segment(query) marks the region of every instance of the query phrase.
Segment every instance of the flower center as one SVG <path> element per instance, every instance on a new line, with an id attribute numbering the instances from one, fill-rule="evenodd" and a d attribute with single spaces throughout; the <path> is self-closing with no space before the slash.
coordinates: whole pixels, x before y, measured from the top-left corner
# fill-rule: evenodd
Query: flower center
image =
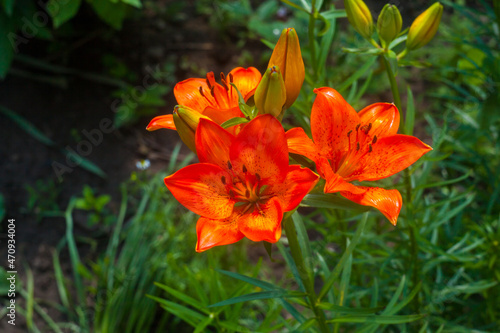
<path id="1" fill-rule="evenodd" d="M 373 146 L 377 141 L 377 136 L 372 136 L 368 134 L 372 127 L 372 122 L 367 125 L 358 124 L 355 129 L 355 134 L 352 129 L 347 133 L 348 143 L 347 151 L 344 152 L 336 165 L 332 167 L 338 175 L 342 177 L 347 181 L 354 180 L 363 166 L 364 157 L 373 151 Z"/>
<path id="2" fill-rule="evenodd" d="M 232 199 L 236 200 L 235 208 L 238 207 L 242 207 L 242 213 L 251 212 L 255 209 L 261 210 L 260 206 L 272 196 L 266 193 L 266 191 L 268 186 L 262 184 L 260 176 L 258 173 L 250 174 L 245 166 L 243 164 L 242 170 L 243 172 L 239 176 L 235 174 L 230 162 L 228 162 L 228 167 L 233 173 L 232 181 L 230 184 L 229 194 Z M 226 185 L 227 180 L 223 177 L 222 182 Z"/>

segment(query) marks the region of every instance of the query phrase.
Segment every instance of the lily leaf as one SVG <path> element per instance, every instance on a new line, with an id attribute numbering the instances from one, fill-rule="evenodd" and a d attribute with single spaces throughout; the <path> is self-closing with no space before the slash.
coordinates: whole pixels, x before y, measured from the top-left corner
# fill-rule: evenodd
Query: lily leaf
<path id="1" fill-rule="evenodd" d="M 223 306 L 243 302 L 256 300 L 267 299 L 279 298 L 302 297 L 307 296 L 307 294 L 302 292 L 297 291 L 277 290 L 273 290 L 271 291 L 267 291 L 252 293 L 228 299 L 208 306 L 208 307 L 212 307 Z"/>
<path id="2" fill-rule="evenodd" d="M 248 122 L 249 121 L 245 118 L 241 117 L 237 117 L 230 119 L 220 125 L 224 128 L 228 128 L 230 127 Z"/>

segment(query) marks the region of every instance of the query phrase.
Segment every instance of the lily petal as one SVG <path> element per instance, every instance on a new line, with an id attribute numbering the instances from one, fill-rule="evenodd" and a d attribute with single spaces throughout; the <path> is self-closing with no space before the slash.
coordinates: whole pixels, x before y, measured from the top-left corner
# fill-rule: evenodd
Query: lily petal
<path id="1" fill-rule="evenodd" d="M 231 199 L 223 179 L 231 179 L 229 174 L 219 166 L 206 163 L 200 163 L 187 166 L 164 179 L 165 184 L 179 202 L 187 208 L 197 214 L 208 218 L 217 219 L 223 219 L 229 217 L 233 210 L 234 200 Z"/>
<path id="2" fill-rule="evenodd" d="M 239 67 L 232 69 L 228 76 L 233 76 L 233 83 L 237 86 L 245 101 L 251 96 L 252 96 L 256 88 L 260 81 L 262 76 L 260 72 L 254 67 L 242 68 L 244 67 Z M 236 96 L 235 104 L 237 105 L 238 99 L 237 93 L 234 90 L 234 88 L 230 87 L 231 91 L 231 100 L 233 101 Z"/>
<path id="3" fill-rule="evenodd" d="M 281 236 L 281 224 L 283 213 L 283 211 L 278 199 L 275 197 L 266 202 L 265 204 L 259 205 L 259 209 L 255 208 L 252 212 L 247 212 L 241 215 L 238 221 L 239 229 L 246 237 L 253 241 L 265 241 L 273 243 L 277 242 Z"/>
<path id="4" fill-rule="evenodd" d="M 221 124 L 222 124 L 226 121 L 236 117 L 243 117 L 243 115 L 239 107 L 236 107 L 228 109 L 218 109 L 211 107 L 207 107 L 203 112 L 203 114 L 211 119 L 216 123 L 220 125 Z"/>
<path id="5" fill-rule="evenodd" d="M 233 168 L 238 173 L 245 168 L 252 175 L 258 174 L 264 183 L 278 183 L 284 180 L 289 164 L 288 151 L 284 129 L 279 121 L 269 114 L 265 114 L 256 117 L 243 128 L 234 141 L 230 148 L 230 157 Z"/>
<path id="6" fill-rule="evenodd" d="M 197 153 L 200 163 L 208 163 L 215 164 L 227 171 L 229 159 L 229 151 L 231 144 L 234 140 L 234 136 L 218 125 L 214 122 L 206 119 L 201 119 L 196 132 L 195 140 Z"/>
<path id="7" fill-rule="evenodd" d="M 358 186 L 359 189 L 363 190 L 363 193 L 359 194 L 355 194 L 348 192 L 340 192 L 341 195 L 350 200 L 359 204 L 373 207 L 379 210 L 383 215 L 387 217 L 394 226 L 396 225 L 398 216 L 402 207 L 402 197 L 398 190 L 386 190 L 382 188 L 374 187 L 364 187 Z"/>
<path id="8" fill-rule="evenodd" d="M 197 239 L 196 252 L 203 252 L 215 246 L 232 244 L 237 242 L 245 236 L 238 229 L 238 224 L 236 218 L 238 214 L 234 213 L 228 219 L 210 219 L 202 217 L 198 220 L 196 228 L 197 232 Z"/>
<path id="9" fill-rule="evenodd" d="M 327 155 L 333 152 L 342 152 L 349 144 L 347 133 L 356 127 L 360 122 L 359 116 L 356 112 L 335 89 L 325 87 L 314 89 L 317 96 L 312 108 L 311 117 L 311 124 L 313 140 L 320 149 L 323 155 Z"/>
<path id="10" fill-rule="evenodd" d="M 149 131 L 154 131 L 163 128 L 169 129 L 176 130 L 176 127 L 173 120 L 173 114 L 170 114 L 166 115 L 158 116 L 152 119 L 146 128 Z"/>
<path id="11" fill-rule="evenodd" d="M 319 176 L 307 168 L 303 168 L 298 165 L 289 165 L 288 172 L 285 180 L 282 184 L 273 185 L 270 191 L 276 195 L 280 200 L 284 212 L 291 211 L 299 205 L 305 195 L 309 193 L 319 180 Z"/>
<path id="12" fill-rule="evenodd" d="M 432 148 L 415 137 L 411 136 L 399 134 L 380 138 L 373 146 L 372 152 L 365 155 L 359 169 L 355 172 L 357 181 L 372 180 L 379 180 L 393 175 L 405 169 L 417 161 L 423 155 L 432 150 Z"/>
<path id="13" fill-rule="evenodd" d="M 174 88 L 174 95 L 179 105 L 183 105 L 202 113 L 205 108 L 209 106 L 216 106 L 217 104 L 214 98 L 211 94 L 210 89 L 207 84 L 207 80 L 200 78 L 191 78 L 182 81 L 176 84 Z"/>
<path id="14" fill-rule="evenodd" d="M 286 132 L 286 136 L 288 148 L 290 153 L 302 155 L 314 161 L 315 161 L 319 158 L 319 154 L 317 146 L 314 143 L 307 135 L 303 129 L 304 128 L 296 127 L 298 128 L 293 128 Z"/>
<path id="15" fill-rule="evenodd" d="M 400 120 L 400 115 L 398 109 L 394 104 L 386 103 L 376 103 L 363 108 L 358 114 L 361 120 L 362 125 L 367 125 L 371 123 L 372 127 L 369 133 L 371 137 L 376 136 L 380 138 L 384 136 L 395 135 L 398 131 Z"/>
<path id="16" fill-rule="evenodd" d="M 338 174 L 334 173 L 327 159 L 325 158 L 320 158 L 316 163 L 318 170 L 322 176 L 326 181 L 324 189 L 324 193 L 335 193 L 341 191 L 347 191 L 358 194 L 363 192 L 359 187 L 352 184 L 346 181 L 340 176 Z"/>

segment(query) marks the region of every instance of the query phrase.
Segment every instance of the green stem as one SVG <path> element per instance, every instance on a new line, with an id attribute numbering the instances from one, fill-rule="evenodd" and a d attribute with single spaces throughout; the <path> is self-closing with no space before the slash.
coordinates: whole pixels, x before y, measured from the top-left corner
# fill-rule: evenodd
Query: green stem
<path id="1" fill-rule="evenodd" d="M 406 133 L 404 126 L 405 122 L 404 123 L 404 118 L 402 112 L 402 107 L 401 100 L 398 87 L 397 84 L 396 78 L 389 63 L 386 58 L 385 55 L 381 55 L 385 65 L 389 81 L 390 81 L 391 89 L 393 95 L 394 101 L 394 103 L 398 109 L 400 113 L 400 125 L 399 127 L 401 132 L 404 134 Z"/>
<path id="2" fill-rule="evenodd" d="M 312 66 L 314 70 L 314 78 L 316 78 L 318 69 L 317 70 L 316 56 L 315 35 L 315 22 L 316 18 L 315 13 L 316 9 L 315 8 L 315 0 L 312 0 L 311 8 L 311 12 L 309 16 L 308 35 L 309 43 L 309 47 L 311 56 L 311 60 Z"/>
<path id="3" fill-rule="evenodd" d="M 419 253 L 418 245 L 415 234 L 415 227 L 413 219 L 412 190 L 410 171 L 407 167 L 404 171 L 405 186 L 406 190 L 405 196 L 407 217 L 406 219 L 408 226 L 410 242 L 410 251 L 411 259 L 409 264 L 413 265 L 412 278 L 414 288 L 419 283 L 418 269 L 419 265 L 418 260 L 418 251 Z M 400 113 L 400 131 L 404 134 L 409 130 L 405 128 L 405 123 L 402 111 L 402 104 L 396 78 L 389 63 L 384 55 L 381 55 L 384 62 L 391 87 L 392 95 L 393 93 L 394 102 Z M 420 307 L 418 294 L 413 300 L 414 311 L 418 312 L 419 307 Z"/>
<path id="4" fill-rule="evenodd" d="M 292 257 L 295 263 L 306 290 L 311 308 L 315 315 L 320 328 L 321 332 L 326 333 L 330 332 L 330 331 L 326 322 L 326 318 L 324 313 L 321 309 L 317 307 L 317 296 L 314 290 L 314 283 L 312 277 L 312 272 L 309 272 L 305 263 L 300 247 L 294 222 L 290 216 L 289 218 L 284 221 L 284 228 L 287 236 Z"/>

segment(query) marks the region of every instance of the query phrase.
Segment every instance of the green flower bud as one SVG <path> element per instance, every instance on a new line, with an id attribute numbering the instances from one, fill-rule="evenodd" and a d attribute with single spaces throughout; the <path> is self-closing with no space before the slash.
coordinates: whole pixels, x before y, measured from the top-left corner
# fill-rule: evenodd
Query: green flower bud
<path id="1" fill-rule="evenodd" d="M 344 4 L 348 19 L 350 23 L 354 28 L 357 31 L 366 39 L 370 40 L 373 33 L 373 20 L 370 11 L 366 5 L 362 0 L 344 0 Z"/>
<path id="2" fill-rule="evenodd" d="M 257 88 L 254 96 L 255 104 L 260 114 L 270 114 L 277 118 L 281 113 L 284 105 L 287 99 L 285 84 L 278 66 L 273 66 L 267 69 Z"/>
<path id="3" fill-rule="evenodd" d="M 420 48 L 425 45 L 433 38 L 437 31 L 441 18 L 443 11 L 443 6 L 438 2 L 436 2 L 425 11 L 416 18 L 412 24 L 409 31 L 408 36 L 406 43 L 406 47 L 408 51 L 414 50 Z"/>
<path id="4" fill-rule="evenodd" d="M 396 37 L 401 32 L 402 26 L 402 18 L 400 13 L 398 9 L 395 5 L 390 4 L 386 4 L 381 11 L 377 21 L 377 28 L 379 37 L 381 42 L 384 47 L 387 47 Z"/>
<path id="5" fill-rule="evenodd" d="M 187 145 L 189 149 L 196 153 L 195 136 L 196 130 L 201 118 L 210 120 L 210 118 L 204 116 L 199 112 L 188 107 L 177 105 L 179 106 L 175 106 L 173 113 L 173 120 L 178 133 L 182 141 Z"/>

